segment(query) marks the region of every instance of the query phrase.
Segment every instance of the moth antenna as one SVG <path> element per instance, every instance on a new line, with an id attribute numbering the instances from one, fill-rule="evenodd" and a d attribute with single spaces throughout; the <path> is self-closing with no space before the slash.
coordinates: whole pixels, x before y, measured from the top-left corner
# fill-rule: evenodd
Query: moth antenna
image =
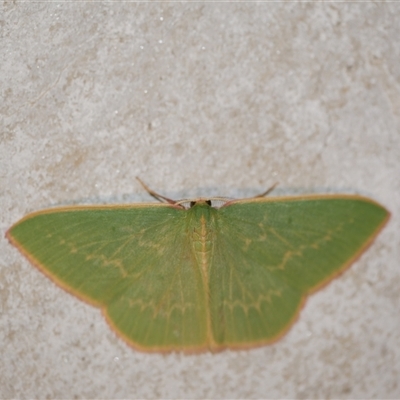
<path id="1" fill-rule="evenodd" d="M 254 196 L 254 197 L 258 198 L 259 197 L 263 197 L 268 195 L 269 193 L 273 191 L 278 184 L 278 182 L 275 183 L 269 188 L 264 192 L 258 195 Z"/>
<path id="2" fill-rule="evenodd" d="M 167 203 L 175 205 L 176 203 L 176 201 L 161 195 L 152 190 L 138 177 L 136 177 L 136 178 L 143 187 L 149 194 L 150 195 L 156 199 L 161 202 L 167 202 Z"/>

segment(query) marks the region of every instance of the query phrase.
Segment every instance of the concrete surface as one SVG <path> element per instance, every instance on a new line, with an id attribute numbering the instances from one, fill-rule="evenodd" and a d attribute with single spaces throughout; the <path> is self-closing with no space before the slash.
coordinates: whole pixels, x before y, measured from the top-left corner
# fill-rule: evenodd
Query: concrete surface
<path id="1" fill-rule="evenodd" d="M 186 3 L 16 2 L 4 1 L 1 6 L 0 85 L 1 89 L 0 174 L 1 233 L 0 270 L 0 398 L 400 398 L 400 66 L 400 3 Z M 110 330 L 99 311 L 63 291 L 28 263 L 3 236 L 8 227 L 29 212 L 54 205 L 151 200 L 134 179 L 138 175 L 158 191 L 174 198 L 201 195 L 251 196 L 278 180 L 277 194 L 304 192 L 360 193 L 383 203 L 392 213 L 392 219 L 365 254 L 346 273 L 309 299 L 298 321 L 281 342 L 253 350 L 189 356 L 180 354 L 150 355 L 132 350 Z"/>

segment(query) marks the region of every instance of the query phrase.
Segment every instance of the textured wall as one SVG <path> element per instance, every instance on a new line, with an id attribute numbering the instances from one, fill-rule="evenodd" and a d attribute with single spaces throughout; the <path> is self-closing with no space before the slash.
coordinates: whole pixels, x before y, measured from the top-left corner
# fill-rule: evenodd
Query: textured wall
<path id="1" fill-rule="evenodd" d="M 0 257 L 0 398 L 142 397 L 275 398 L 400 398 L 400 256 L 400 41 L 400 4 L 346 3 L 214 3 L 22 3 L 5 1 L 1 6 L 0 73 L 1 102 L 0 161 L 1 246 Z M 158 191 L 174 198 L 201 195 L 251 196 L 277 181 L 281 184 L 275 193 L 311 192 L 360 193 L 383 203 L 392 213 L 392 219 L 365 254 L 344 275 L 310 298 L 299 320 L 282 340 L 271 346 L 246 351 L 196 355 L 149 355 L 133 351 L 110 330 L 99 311 L 64 292 L 29 264 L 3 236 L 8 227 L 28 212 L 54 205 L 88 202 L 94 203 L 150 200 L 135 180 L 137 174 Z"/>

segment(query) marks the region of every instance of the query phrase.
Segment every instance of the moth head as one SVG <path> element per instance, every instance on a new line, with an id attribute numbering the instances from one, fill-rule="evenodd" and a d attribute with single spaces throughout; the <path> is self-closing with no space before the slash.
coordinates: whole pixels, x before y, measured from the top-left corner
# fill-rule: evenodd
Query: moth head
<path id="1" fill-rule="evenodd" d="M 205 206 L 214 208 L 218 209 L 224 205 L 228 202 L 232 200 L 233 199 L 216 197 L 214 198 L 207 198 L 187 199 L 181 200 L 176 202 L 175 205 L 176 205 L 187 210 L 192 208 L 195 206 Z"/>

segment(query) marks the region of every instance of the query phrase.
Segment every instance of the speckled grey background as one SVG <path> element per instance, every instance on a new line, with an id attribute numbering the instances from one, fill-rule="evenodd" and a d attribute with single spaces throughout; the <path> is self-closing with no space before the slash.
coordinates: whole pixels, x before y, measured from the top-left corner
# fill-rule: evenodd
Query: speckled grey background
<path id="1" fill-rule="evenodd" d="M 400 66 L 400 3 L 349 3 L 185 3 L 17 2 L 5 1 L 1 4 L 0 81 L 1 99 L 0 162 L 1 245 L 0 256 L 0 398 L 400 398 L 400 390 Z M 245 351 L 185 356 L 181 354 L 151 355 L 132 350 L 110 330 L 99 311 L 61 290 L 27 262 L 3 236 L 8 227 L 29 212 L 54 205 L 151 200 L 134 179 L 138 175 L 159 192 L 175 198 L 200 195 L 252 196 L 278 180 L 277 194 L 304 192 L 360 193 L 383 203 L 392 213 L 392 219 L 365 254 L 346 273 L 309 299 L 298 322 L 282 340 L 271 346 Z"/>

